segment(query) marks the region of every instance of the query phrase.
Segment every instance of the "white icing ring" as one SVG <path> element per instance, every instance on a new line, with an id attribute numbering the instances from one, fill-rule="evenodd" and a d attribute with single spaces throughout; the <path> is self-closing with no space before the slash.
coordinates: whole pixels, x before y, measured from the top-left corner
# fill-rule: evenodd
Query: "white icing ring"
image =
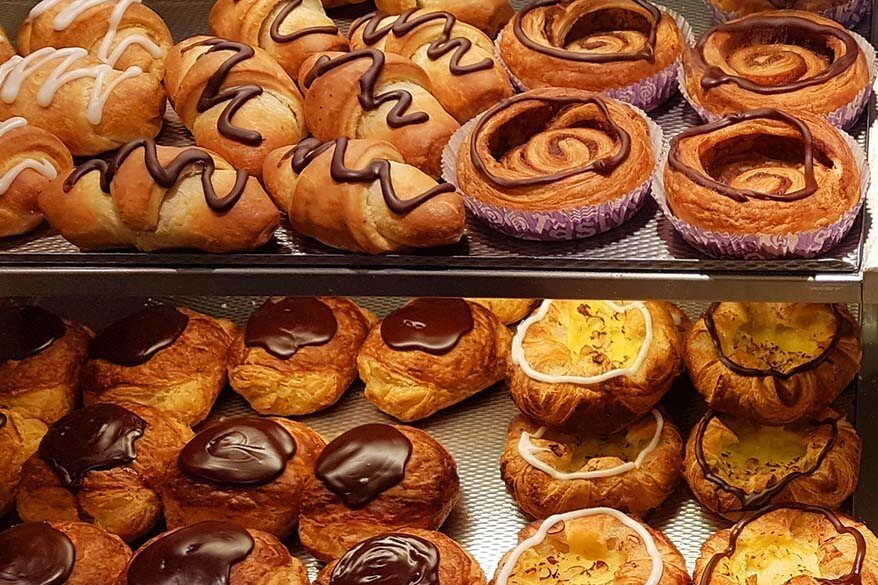
<path id="1" fill-rule="evenodd" d="M 522 432 L 517 447 L 519 454 L 528 464 L 558 480 L 585 480 L 609 477 L 622 474 L 632 470 L 641 468 L 646 457 L 657 448 L 664 425 L 664 418 L 657 409 L 653 409 L 652 414 L 656 422 L 655 434 L 649 444 L 639 453 L 634 461 L 629 461 L 615 467 L 607 469 L 569 473 L 560 472 L 547 463 L 536 457 L 537 453 L 550 451 L 548 449 L 536 447 L 530 440 L 531 435 L 538 439 L 543 437 L 547 427 L 541 427 L 532 435 L 526 432 Z"/>
<path id="2" fill-rule="evenodd" d="M 605 514 L 611 516 L 638 534 L 652 560 L 652 567 L 649 576 L 643 585 L 658 585 L 663 573 L 664 568 L 662 559 L 652 535 L 646 530 L 642 524 L 613 508 L 601 507 L 595 507 L 551 516 L 542 522 L 538 530 L 534 535 L 520 543 L 510 554 L 503 566 L 496 580 L 494 585 L 507 585 L 508 580 L 518 561 L 524 552 L 543 542 L 548 534 L 549 530 L 558 523 L 583 517 Z"/>
<path id="3" fill-rule="evenodd" d="M 644 318 L 645 330 L 644 338 L 635 360 L 628 368 L 618 368 L 593 376 L 553 376 L 535 370 L 527 360 L 523 347 L 523 342 L 527 332 L 532 325 L 545 317 L 553 301 L 549 300 L 544 300 L 537 311 L 520 324 L 513 339 L 511 354 L 513 363 L 520 366 L 527 376 L 538 381 L 548 383 L 569 383 L 583 385 L 588 385 L 600 383 L 616 377 L 633 375 L 640 369 L 647 356 L 653 340 L 653 329 L 651 315 L 643 302 L 635 301 L 623 304 L 618 304 L 612 301 L 602 301 L 617 313 L 624 313 L 633 308 L 640 310 Z"/>

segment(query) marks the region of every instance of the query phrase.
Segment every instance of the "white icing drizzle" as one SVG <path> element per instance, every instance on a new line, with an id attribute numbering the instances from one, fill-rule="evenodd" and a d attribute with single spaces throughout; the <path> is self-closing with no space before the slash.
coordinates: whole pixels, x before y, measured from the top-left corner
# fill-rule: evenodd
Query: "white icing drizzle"
<path id="1" fill-rule="evenodd" d="M 27 126 L 27 120 L 22 117 L 13 117 L 6 120 L 0 124 L 0 139 L 6 134 L 14 129 L 15 129 Z"/>
<path id="2" fill-rule="evenodd" d="M 635 359 L 629 367 L 613 369 L 594 376 L 571 376 L 563 375 L 559 376 L 546 374 L 535 370 L 527 360 L 523 347 L 523 342 L 527 332 L 532 325 L 545 317 L 554 300 L 544 300 L 537 311 L 520 324 L 513 339 L 511 354 L 513 363 L 519 365 L 527 376 L 540 382 L 553 383 L 569 383 L 583 385 L 597 384 L 616 377 L 633 375 L 640 369 L 647 356 L 653 340 L 653 326 L 650 312 L 643 302 L 633 301 L 628 303 L 618 304 L 612 301 L 602 301 L 613 310 L 620 313 L 624 313 L 631 309 L 638 309 L 643 315 L 645 327 L 645 333 L 643 341 Z"/>
<path id="3" fill-rule="evenodd" d="M 26 158 L 15 165 L 3 174 L 0 178 L 0 196 L 4 195 L 12 184 L 22 172 L 28 169 L 34 170 L 50 180 L 57 178 L 57 171 L 53 164 L 46 160 L 39 160 L 32 158 Z M 27 126 L 27 120 L 21 117 L 14 117 L 0 123 L 0 139 L 13 129 L 22 128 Z"/>
<path id="4" fill-rule="evenodd" d="M 537 453 L 550 452 L 550 449 L 538 447 L 531 442 L 531 437 L 541 439 L 546 431 L 546 427 L 541 427 L 532 435 L 526 432 L 522 432 L 517 447 L 519 453 L 524 460 L 533 467 L 559 480 L 585 480 L 609 477 L 622 474 L 632 470 L 641 468 L 646 457 L 656 449 L 659 443 L 664 424 L 663 416 L 657 409 L 653 409 L 652 414 L 656 422 L 656 429 L 653 437 L 649 444 L 638 454 L 634 461 L 629 461 L 615 467 L 606 469 L 568 473 L 562 472 L 536 457 Z"/>
<path id="5" fill-rule="evenodd" d="M 124 37 L 113 50 L 112 47 L 118 35 L 120 25 L 128 8 L 133 4 L 142 2 L 139 0 L 73 0 L 70 5 L 59 12 L 53 20 L 53 28 L 57 31 L 64 31 L 84 13 L 92 8 L 111 1 L 115 5 L 108 21 L 108 29 L 100 45 L 97 56 L 101 61 L 113 67 L 128 48 L 134 45 L 138 45 L 145 49 L 155 60 L 163 57 L 162 49 L 149 38 L 141 34 L 134 34 Z M 28 16 L 28 20 L 33 20 L 50 10 L 64 0 L 44 0 L 33 7 Z"/>
<path id="6" fill-rule="evenodd" d="M 93 78 L 94 82 L 86 111 L 87 121 L 96 126 L 102 119 L 104 106 L 115 88 L 124 81 L 141 74 L 142 70 L 138 66 L 133 66 L 120 73 L 107 64 L 103 64 L 76 68 L 75 63 L 89 54 L 82 48 L 72 48 L 56 49 L 48 47 L 39 50 L 25 57 L 15 56 L 0 66 L 0 100 L 9 105 L 17 100 L 24 81 L 42 67 L 55 61 L 60 61 L 45 79 L 36 96 L 37 104 L 45 108 L 51 104 L 58 90 L 66 84 L 82 78 Z M 114 73 L 119 75 L 107 84 L 107 78 Z"/>
<path id="7" fill-rule="evenodd" d="M 652 566 L 649 576 L 643 585 L 658 585 L 663 573 L 663 562 L 653 537 L 640 523 L 616 509 L 604 507 L 595 507 L 551 516 L 542 522 L 538 530 L 534 535 L 520 543 L 510 554 L 502 568 L 496 580 L 494 585 L 506 585 L 511 574 L 523 553 L 543 542 L 551 529 L 560 522 L 565 522 L 579 518 L 604 514 L 611 516 L 634 531 L 641 539 L 652 561 Z"/>

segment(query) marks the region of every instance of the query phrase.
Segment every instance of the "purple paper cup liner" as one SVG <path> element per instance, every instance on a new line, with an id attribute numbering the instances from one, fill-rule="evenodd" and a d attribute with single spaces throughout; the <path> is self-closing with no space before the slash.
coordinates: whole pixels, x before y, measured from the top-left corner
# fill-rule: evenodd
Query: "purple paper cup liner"
<path id="1" fill-rule="evenodd" d="M 635 215 L 645 201 L 651 187 L 653 178 L 661 158 L 663 135 L 661 128 L 650 119 L 637 106 L 631 106 L 648 122 L 651 142 L 656 158 L 656 163 L 650 178 L 632 191 L 616 199 L 597 205 L 589 205 L 560 210 L 532 211 L 523 211 L 481 201 L 469 195 L 460 188 L 457 178 L 458 154 L 482 115 L 478 116 L 461 127 L 453 136 L 443 151 L 442 160 L 443 180 L 457 186 L 470 213 L 493 229 L 506 235 L 519 239 L 541 241 L 567 241 L 587 238 L 616 228 Z"/>
<path id="2" fill-rule="evenodd" d="M 681 58 L 669 66 L 648 77 L 626 86 L 605 90 L 601 93 L 607 96 L 630 104 L 644 111 L 651 111 L 666 101 L 676 93 L 678 72 L 681 68 Z M 657 5 L 659 9 L 671 16 L 681 31 L 685 44 L 691 46 L 694 42 L 695 38 L 691 27 L 682 15 L 671 9 Z M 529 89 L 513 72 L 502 56 L 499 46 L 500 39 L 506 29 L 504 27 L 495 39 L 495 57 L 503 66 L 518 91 L 523 92 Z"/>
<path id="3" fill-rule="evenodd" d="M 876 50 L 865 38 L 853 31 L 847 31 L 854 37 L 863 53 L 866 60 L 869 74 L 869 81 L 861 91 L 847 104 L 826 115 L 827 120 L 833 125 L 842 129 L 847 129 L 854 125 L 868 104 L 878 72 L 878 60 L 876 60 Z M 685 68 L 680 67 L 677 80 L 678 89 L 685 99 L 704 122 L 712 122 L 724 116 L 711 111 L 701 105 L 690 95 L 686 86 Z M 770 95 L 765 98 L 770 100 Z"/>
<path id="4" fill-rule="evenodd" d="M 668 152 L 665 152 L 653 180 L 652 196 L 675 229 L 690 245 L 711 257 L 756 260 L 800 258 L 812 258 L 822 255 L 838 245 L 848 233 L 858 216 L 866 197 L 870 179 L 870 169 L 865 151 L 854 139 L 839 130 L 849 145 L 860 170 L 861 179 L 860 200 L 838 220 L 831 225 L 804 231 L 786 234 L 738 234 L 708 230 L 693 225 L 675 216 L 669 207 L 663 182 Z"/>
<path id="5" fill-rule="evenodd" d="M 818 14 L 835 21 L 848 28 L 853 28 L 864 18 L 869 11 L 871 0 L 849 0 L 846 2 L 818 12 Z M 705 0 L 705 4 L 714 22 L 723 23 L 739 18 L 744 15 L 733 11 L 725 11 L 717 7 L 709 0 Z"/>

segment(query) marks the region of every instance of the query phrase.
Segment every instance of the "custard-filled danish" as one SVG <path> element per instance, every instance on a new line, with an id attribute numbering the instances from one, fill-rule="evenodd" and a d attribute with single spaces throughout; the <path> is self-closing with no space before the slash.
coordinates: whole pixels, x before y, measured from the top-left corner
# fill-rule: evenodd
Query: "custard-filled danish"
<path id="1" fill-rule="evenodd" d="M 817 413 L 835 400 L 857 375 L 860 369 L 862 354 L 859 326 L 844 305 L 793 303 L 717 303 L 712 305 L 693 328 L 686 342 L 686 366 L 693 384 L 712 409 L 769 425 L 783 425 Z"/>
<path id="2" fill-rule="evenodd" d="M 37 419 L 24 416 L 15 411 L 0 408 L 0 517 L 5 516 L 12 506 L 15 500 L 21 478 L 21 471 L 24 464 L 37 450 L 40 442 L 47 430 L 46 424 Z"/>
<path id="3" fill-rule="evenodd" d="M 167 527 L 174 528 L 209 520 L 231 521 L 243 527 L 260 530 L 284 539 L 293 531 L 298 520 L 299 510 L 304 484 L 313 474 L 313 467 L 318 453 L 325 444 L 320 436 L 304 424 L 280 418 L 259 418 L 252 415 L 225 419 L 207 426 L 196 434 L 181 450 L 170 470 L 168 480 L 162 491 Z"/>
<path id="4" fill-rule="evenodd" d="M 306 483 L 299 521 L 299 537 L 304 548 L 321 560 L 337 559 L 357 543 L 386 532 L 407 528 L 438 530 L 460 499 L 460 484 L 455 461 L 447 450 L 426 432 L 411 427 L 381 424 L 366 424 L 349 430 L 333 440 L 321 452 L 316 462 L 315 475 Z"/>

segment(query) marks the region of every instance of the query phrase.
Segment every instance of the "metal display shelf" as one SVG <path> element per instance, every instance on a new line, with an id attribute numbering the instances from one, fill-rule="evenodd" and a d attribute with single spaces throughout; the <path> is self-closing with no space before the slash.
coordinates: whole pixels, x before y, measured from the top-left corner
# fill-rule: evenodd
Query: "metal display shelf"
<path id="1" fill-rule="evenodd" d="M 445 249 L 376 257 L 335 251 L 295 235 L 288 227 L 280 227 L 271 245 L 255 253 L 222 256 L 196 253 L 83 253 L 47 228 L 34 234 L 0 242 L 0 295 L 62 294 L 213 294 L 236 295 L 275 294 L 447 295 L 558 297 L 642 297 L 708 300 L 722 297 L 729 299 L 862 301 L 864 256 L 871 230 L 871 204 L 839 247 L 819 259 L 770 261 L 718 260 L 704 256 L 684 242 L 650 199 L 635 217 L 621 227 L 599 236 L 569 243 L 526 242 L 503 236 L 472 219 L 462 243 Z M 177 40 L 205 32 L 212 0 L 146 0 L 165 18 Z M 666 139 L 699 122 L 695 114 L 679 95 L 650 115 L 664 128 Z M 662 3 L 684 14 L 697 35 L 711 24 L 702 0 L 667 0 Z M 32 5 L 33 0 L 5 0 L 0 15 L 0 24 L 15 32 Z M 192 142 L 174 114 L 169 110 L 160 142 L 174 144 Z M 330 12 L 344 29 L 351 19 L 372 9 L 370 3 Z M 851 130 L 856 139 L 866 146 L 868 122 L 875 119 L 874 96 L 869 113 Z M 864 35 L 878 38 L 878 28 L 866 19 L 857 30 Z"/>

